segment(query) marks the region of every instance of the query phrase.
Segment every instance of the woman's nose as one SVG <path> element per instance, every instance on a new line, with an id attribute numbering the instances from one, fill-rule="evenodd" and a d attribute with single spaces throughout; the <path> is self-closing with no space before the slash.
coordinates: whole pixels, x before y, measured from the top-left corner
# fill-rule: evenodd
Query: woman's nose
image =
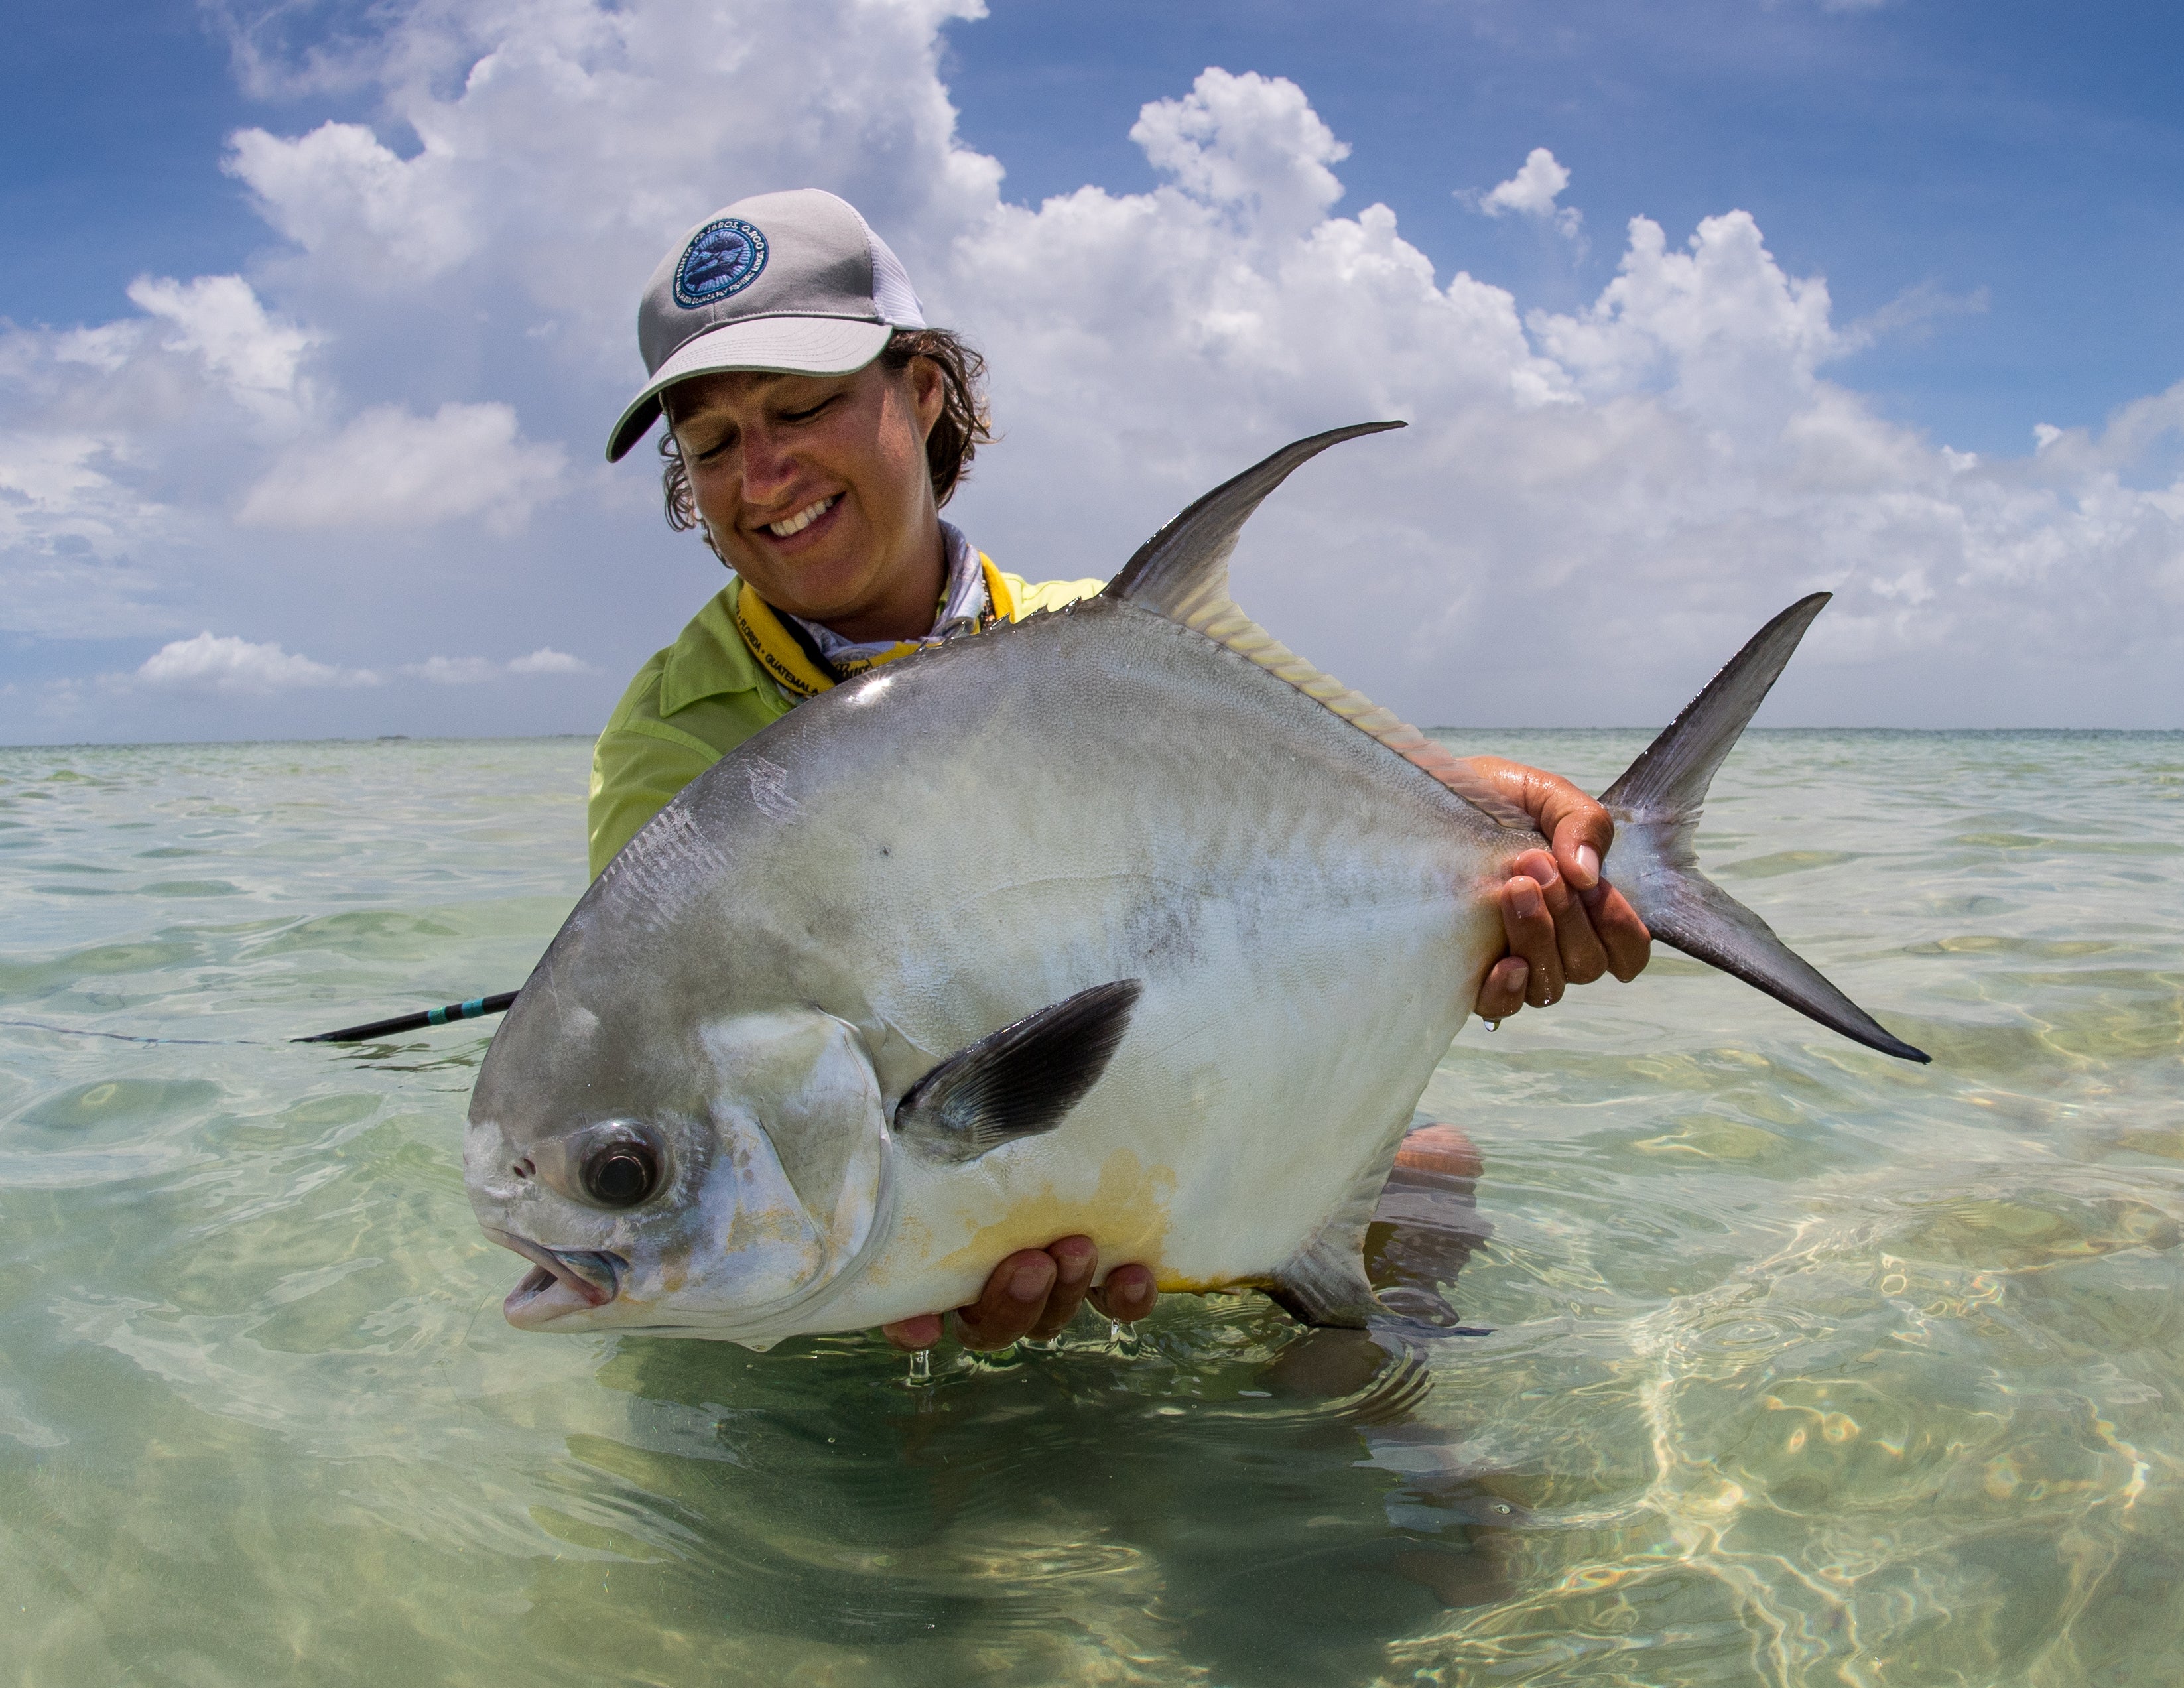
<path id="1" fill-rule="evenodd" d="M 743 480 L 745 501 L 760 505 L 769 502 L 792 482 L 797 469 L 794 457 L 781 441 L 766 431 L 753 430 L 743 440 Z"/>

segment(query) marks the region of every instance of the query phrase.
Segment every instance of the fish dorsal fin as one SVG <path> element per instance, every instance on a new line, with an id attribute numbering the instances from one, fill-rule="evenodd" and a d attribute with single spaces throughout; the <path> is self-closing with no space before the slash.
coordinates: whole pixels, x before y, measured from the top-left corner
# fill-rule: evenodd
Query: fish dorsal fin
<path id="1" fill-rule="evenodd" d="M 1505 828 L 1535 831 L 1531 817 L 1473 773 L 1466 763 L 1392 713 L 1321 671 L 1277 640 L 1240 609 L 1228 591 L 1228 562 L 1244 523 L 1291 471 L 1332 444 L 1407 426 L 1398 421 L 1343 427 L 1295 442 L 1198 499 L 1145 543 L 1109 584 L 1105 595 L 1136 605 L 1194 630 L 1256 663 L 1414 764 Z"/>
<path id="2" fill-rule="evenodd" d="M 1143 986 L 1140 980 L 1128 979 L 1092 987 L 991 1033 L 940 1061 L 905 1095 L 895 1113 L 895 1134 L 933 1160 L 960 1165 L 1006 1143 L 1054 1129 L 1098 1080 L 1123 1039 Z"/>
<path id="3" fill-rule="evenodd" d="M 1293 471 L 1332 445 L 1366 435 L 1402 428 L 1406 423 L 1391 421 L 1346 426 L 1295 441 L 1201 497 L 1143 544 L 1106 588 L 1106 595 L 1134 604 L 1188 626 L 1201 604 L 1229 604 L 1228 564 L 1245 522 Z"/>

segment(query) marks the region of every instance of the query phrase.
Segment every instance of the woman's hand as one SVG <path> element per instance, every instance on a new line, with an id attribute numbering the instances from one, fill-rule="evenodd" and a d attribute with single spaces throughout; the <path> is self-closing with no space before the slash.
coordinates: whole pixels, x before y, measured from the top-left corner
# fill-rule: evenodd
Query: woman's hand
<path id="1" fill-rule="evenodd" d="M 1119 1323 L 1132 1323 L 1150 1312 L 1157 1295 L 1151 1272 L 1139 1264 L 1115 1267 L 1100 1290 L 1089 1289 L 1099 1264 L 1097 1249 L 1091 1239 L 1080 1235 L 1061 1239 L 1042 1250 L 1022 1250 L 1006 1257 L 995 1267 L 978 1301 L 956 1310 L 958 1335 L 967 1348 L 988 1351 L 1000 1349 L 1024 1337 L 1047 1340 L 1059 1334 L 1089 1297 L 1098 1310 Z M 920 1315 L 882 1327 L 883 1334 L 899 1349 L 911 1352 L 937 1346 L 944 1333 L 944 1314 Z"/>
<path id="2" fill-rule="evenodd" d="M 1600 863 L 1613 838 L 1613 821 L 1602 805 L 1565 779 L 1500 757 L 1469 758 L 1471 770 L 1488 780 L 1506 799 L 1525 810 L 1553 848 L 1528 851 L 1517 859 L 1499 896 L 1509 951 L 1488 971 L 1474 1006 L 1482 1018 L 1499 1021 L 1526 1006 L 1546 1006 L 1558 1000 L 1568 983 L 1588 983 L 1608 972 L 1625 983 L 1643 970 L 1650 955 L 1650 933 L 1630 904 L 1600 877 Z"/>

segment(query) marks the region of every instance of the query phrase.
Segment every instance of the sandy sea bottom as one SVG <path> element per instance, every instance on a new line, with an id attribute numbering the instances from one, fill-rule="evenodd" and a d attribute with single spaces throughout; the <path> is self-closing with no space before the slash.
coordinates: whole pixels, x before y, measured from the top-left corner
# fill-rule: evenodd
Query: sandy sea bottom
<path id="1" fill-rule="evenodd" d="M 1724 883 L 1935 1062 L 1919 1070 L 1859 1050 L 1680 957 L 1456 1044 L 1420 1106 L 1477 1139 L 1485 1240 L 1449 1293 L 1470 1327 L 1375 1373 L 1314 1349 L 1257 1297 L 1172 1300 L 1132 1343 L 1085 1319 L 1056 1351 L 944 1362 L 923 1390 L 877 1339 L 804 1340 L 762 1357 L 705 1343 L 521 1335 L 498 1312 L 522 1263 L 482 1240 L 462 1194 L 459 1135 L 485 1029 L 458 1027 L 351 1052 L 282 1043 L 292 1033 L 516 985 L 579 889 L 585 745 L 571 740 L 0 750 L 0 1017 L 195 1041 L 139 1044 L 0 1026 L 0 1681 L 25 1684 L 1156 1683 L 2170 1684 L 2184 1638 L 2184 736 L 1756 733 L 1719 782 L 1701 847 Z M 1632 733 L 1450 735 L 1605 783 L 1643 741 Z"/>

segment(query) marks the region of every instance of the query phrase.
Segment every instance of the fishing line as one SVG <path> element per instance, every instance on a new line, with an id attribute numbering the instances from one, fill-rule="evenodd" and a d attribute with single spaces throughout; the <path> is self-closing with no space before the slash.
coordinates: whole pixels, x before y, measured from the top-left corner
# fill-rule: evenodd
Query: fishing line
<path id="1" fill-rule="evenodd" d="M 148 1045 L 186 1045 L 206 1046 L 271 1046 L 274 1040 L 260 1039 L 183 1038 L 122 1033 L 97 1029 L 65 1027 L 29 1019 L 0 1018 L 0 1027 L 35 1028 L 56 1034 L 86 1038 L 96 1038 Z"/>
<path id="2" fill-rule="evenodd" d="M 275 1046 L 279 1043 L 357 1043 L 376 1040 L 401 1033 L 504 1013 L 515 1000 L 517 992 L 508 992 L 466 1000 L 367 1023 L 283 1040 L 255 1039 L 212 1039 L 130 1034 L 92 1028 L 73 1028 L 28 1019 L 0 1018 L 0 1027 L 28 1028 L 59 1035 L 101 1039 L 147 1045 L 179 1045 L 204 1046 Z"/>

